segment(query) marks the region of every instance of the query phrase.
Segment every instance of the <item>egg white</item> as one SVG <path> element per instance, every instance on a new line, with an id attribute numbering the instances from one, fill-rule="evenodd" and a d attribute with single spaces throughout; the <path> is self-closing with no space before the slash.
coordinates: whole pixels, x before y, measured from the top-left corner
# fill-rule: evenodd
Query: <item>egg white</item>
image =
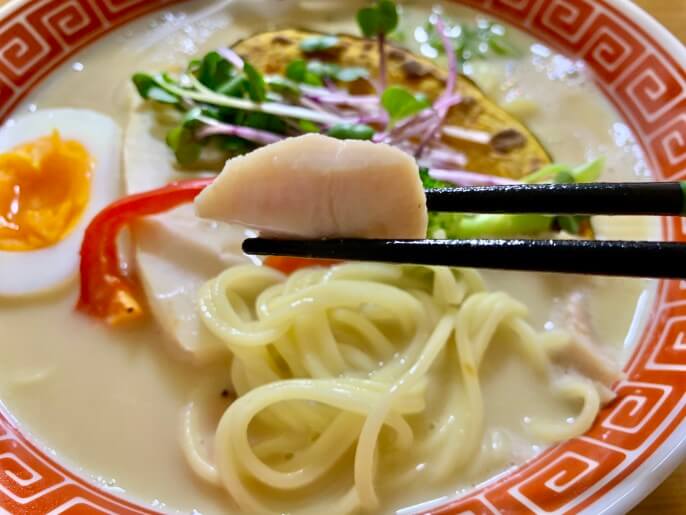
<path id="1" fill-rule="evenodd" d="M 10 297 L 29 296 L 52 290 L 72 280 L 78 271 L 80 248 L 86 228 L 95 215 L 119 196 L 121 189 L 121 159 L 122 131 L 110 117 L 89 110 L 66 109 L 43 110 L 11 120 L 0 129 L 0 153 L 8 151 L 16 146 L 48 135 L 56 128 L 64 140 L 75 140 L 84 145 L 94 162 L 91 180 L 89 201 L 80 220 L 65 238 L 50 247 L 32 251 L 14 252 L 0 251 L 0 296 Z"/>

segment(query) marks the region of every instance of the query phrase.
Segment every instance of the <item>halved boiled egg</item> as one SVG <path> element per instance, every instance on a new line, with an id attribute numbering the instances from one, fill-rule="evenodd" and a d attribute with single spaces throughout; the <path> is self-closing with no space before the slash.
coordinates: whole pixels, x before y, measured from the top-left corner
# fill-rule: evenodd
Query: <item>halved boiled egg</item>
<path id="1" fill-rule="evenodd" d="M 39 293 L 59 286 L 75 276 L 78 268 L 80 247 L 86 227 L 95 215 L 119 196 L 121 184 L 120 161 L 122 135 L 120 129 L 112 119 L 96 112 L 78 109 L 55 109 L 38 111 L 9 122 L 0 129 L 0 296 L 21 296 Z"/>

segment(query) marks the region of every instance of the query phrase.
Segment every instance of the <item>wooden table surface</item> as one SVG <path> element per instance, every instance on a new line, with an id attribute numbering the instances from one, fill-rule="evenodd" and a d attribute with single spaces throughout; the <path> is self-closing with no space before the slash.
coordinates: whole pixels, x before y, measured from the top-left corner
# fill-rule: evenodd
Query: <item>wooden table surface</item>
<path id="1" fill-rule="evenodd" d="M 661 513 L 666 515 L 679 514 L 686 514 L 686 463 L 684 463 L 653 493 L 633 511 L 630 515 L 652 515 Z M 655 17 L 682 41 L 686 44 L 686 0 L 635 0 L 635 2 Z M 1 5 L 7 0 L 0 0 Z"/>

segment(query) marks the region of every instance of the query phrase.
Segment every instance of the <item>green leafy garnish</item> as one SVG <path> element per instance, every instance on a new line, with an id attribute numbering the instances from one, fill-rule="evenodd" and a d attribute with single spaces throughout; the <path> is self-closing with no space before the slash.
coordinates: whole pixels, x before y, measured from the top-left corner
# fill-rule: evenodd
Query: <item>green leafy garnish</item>
<path id="1" fill-rule="evenodd" d="M 198 69 L 196 73 L 198 80 L 207 87 L 215 91 L 219 89 L 233 78 L 233 67 L 230 62 L 225 59 L 216 52 L 208 52 L 201 61 Z"/>
<path id="2" fill-rule="evenodd" d="M 266 84 L 264 78 L 253 66 L 246 62 L 244 66 L 244 70 L 247 80 L 247 88 L 250 99 L 256 102 L 262 102 L 266 100 Z"/>
<path id="3" fill-rule="evenodd" d="M 222 136 L 218 141 L 220 148 L 232 156 L 241 155 L 251 151 L 255 148 L 254 144 L 242 138 L 235 136 Z"/>
<path id="4" fill-rule="evenodd" d="M 486 214 L 472 215 L 448 213 L 430 213 L 428 233 L 431 238 L 442 239 L 471 239 L 487 237 L 498 238 L 506 238 L 520 236 L 535 235 L 551 231 L 555 218 L 547 215 L 507 214 Z"/>
<path id="5" fill-rule="evenodd" d="M 244 92 L 247 88 L 247 79 L 243 74 L 239 74 L 230 79 L 224 83 L 217 87 L 216 92 L 228 96 L 238 97 L 242 97 Z"/>
<path id="6" fill-rule="evenodd" d="M 340 139 L 371 140 L 375 133 L 374 129 L 364 124 L 341 123 L 333 126 L 326 132 L 330 136 Z"/>
<path id="7" fill-rule="evenodd" d="M 180 126 L 187 128 L 194 128 L 200 121 L 201 117 L 208 115 L 213 118 L 217 116 L 215 112 L 208 113 L 200 107 L 193 107 L 185 113 Z"/>
<path id="8" fill-rule="evenodd" d="M 560 170 L 552 181 L 557 184 L 572 184 L 584 182 L 588 182 L 585 178 L 590 178 L 594 181 L 598 179 L 602 170 L 602 166 L 603 160 L 597 160 L 571 170 Z M 562 230 L 570 234 L 577 235 L 583 234 L 585 229 L 590 226 L 590 217 L 586 215 L 560 215 L 555 217 L 554 228 Z"/>
<path id="9" fill-rule="evenodd" d="M 202 145 L 195 139 L 193 131 L 189 128 L 181 125 L 168 132 L 166 140 L 167 145 L 172 149 L 179 164 L 184 166 L 189 165 L 198 160 L 202 152 Z"/>
<path id="10" fill-rule="evenodd" d="M 379 15 L 377 7 L 367 7 L 360 9 L 357 13 L 357 22 L 361 32 L 366 37 L 372 37 L 377 36 L 379 24 Z"/>
<path id="11" fill-rule="evenodd" d="M 377 7 L 379 14 L 378 24 L 379 32 L 386 34 L 392 33 L 398 27 L 399 17 L 398 10 L 396 4 L 391 0 L 377 0 Z"/>
<path id="12" fill-rule="evenodd" d="M 433 213 L 429 214 L 429 222 L 428 233 L 431 238 L 442 239 L 469 239 L 483 237 L 511 237 L 521 235 L 534 235 L 551 230 L 554 217 L 543 215 L 529 215 L 485 214 L 473 215 L 454 213 Z M 420 168 L 420 178 L 425 189 L 433 189 L 451 187 L 448 183 L 434 179 L 429 174 L 429 170 L 425 168 Z"/>
<path id="13" fill-rule="evenodd" d="M 258 129 L 280 134 L 284 134 L 286 131 L 286 125 L 283 119 L 277 116 L 265 113 L 255 112 L 249 112 L 243 111 L 236 114 L 233 123 L 237 125 Z"/>
<path id="14" fill-rule="evenodd" d="M 297 82 L 304 82 L 305 74 L 307 70 L 307 64 L 305 60 L 301 59 L 295 59 L 289 63 L 286 67 L 285 73 L 287 79 Z"/>
<path id="15" fill-rule="evenodd" d="M 318 133 L 321 131 L 320 127 L 316 124 L 312 122 L 305 120 L 299 120 L 298 124 L 301 130 L 305 133 Z"/>
<path id="16" fill-rule="evenodd" d="M 434 179 L 429 174 L 429 169 L 425 167 L 420 167 L 419 170 L 420 178 L 422 182 L 424 189 L 437 189 L 451 187 L 448 183 Z"/>
<path id="17" fill-rule="evenodd" d="M 562 230 L 573 235 L 588 235 L 590 230 L 590 217 L 581 215 L 577 216 L 569 215 L 556 216 L 533 214 L 482 214 L 474 215 L 454 213 L 430 213 L 428 234 L 433 238 L 462 239 L 485 237 L 507 237 L 535 235 L 556 230 Z M 560 184 L 570 184 L 595 181 L 599 179 L 604 166 L 604 157 L 575 168 L 560 164 L 551 164 L 525 178 L 523 182 L 529 183 L 552 182 Z M 431 178 L 427 169 L 421 168 L 420 175 L 424 189 L 451 187 L 447 183 Z"/>
<path id="18" fill-rule="evenodd" d="M 522 235 L 534 235 L 550 231 L 553 221 L 553 217 L 547 215 L 519 214 L 513 215 L 491 214 L 478 214 L 480 215 L 464 216 L 460 223 L 458 237 L 468 239 L 487 236 L 494 237 L 512 237 Z"/>
<path id="19" fill-rule="evenodd" d="M 606 161 L 605 157 L 601 157 L 573 169 L 572 173 L 577 183 L 585 183 L 594 182 L 599 180 L 605 168 Z"/>
<path id="20" fill-rule="evenodd" d="M 232 156 L 253 149 L 255 144 L 251 139 L 271 141 L 286 133 L 286 124 L 283 115 L 270 113 L 259 106 L 278 90 L 299 92 L 298 85 L 283 77 L 271 80 L 269 88 L 263 75 L 249 63 L 245 63 L 242 70 L 237 69 L 226 59 L 216 52 L 210 52 L 202 58 L 191 63 L 186 72 L 176 76 L 170 73 L 152 75 L 140 73 L 133 76 L 133 81 L 140 95 L 145 99 L 175 105 L 184 112 L 180 124 L 167 132 L 166 143 L 175 155 L 178 163 L 185 166 L 192 164 L 200 158 L 204 147 L 210 144 Z M 212 135 L 199 132 L 205 127 L 213 124 L 225 128 Z M 264 135 L 256 132 L 240 131 L 235 127 L 255 129 L 270 134 Z M 289 107 L 280 105 L 273 109 L 282 112 Z"/>
<path id="21" fill-rule="evenodd" d="M 162 80 L 160 76 L 156 77 L 148 74 L 141 73 L 137 73 L 131 78 L 139 94 L 145 99 L 167 104 L 175 104 L 179 102 L 179 97 L 165 90 L 162 85 Z"/>
<path id="22" fill-rule="evenodd" d="M 566 215 L 556 217 L 556 222 L 560 229 L 570 234 L 580 234 L 582 229 L 581 221 L 588 217 L 572 216 Z"/>
<path id="23" fill-rule="evenodd" d="M 291 80 L 297 83 L 303 83 L 316 86 L 323 85 L 320 77 L 308 70 L 308 63 L 302 59 L 297 59 L 288 64 L 286 71 L 286 77 Z"/>
<path id="24" fill-rule="evenodd" d="M 187 66 L 187 72 L 190 73 L 197 74 L 202 64 L 202 59 L 201 59 L 196 58 L 191 60 Z"/>
<path id="25" fill-rule="evenodd" d="M 556 163 L 552 163 L 543 167 L 522 179 L 522 182 L 530 184 L 539 183 L 551 182 L 555 176 L 561 172 L 571 170 L 569 166 Z"/>
<path id="26" fill-rule="evenodd" d="M 185 113 L 179 126 L 172 129 L 167 133 L 166 142 L 174 153 L 179 164 L 186 166 L 191 164 L 198 160 L 202 152 L 202 144 L 196 139 L 194 135 L 196 128 L 202 124 L 201 120 L 203 116 L 213 117 L 217 113 L 209 112 L 199 107 L 193 107 Z"/>
<path id="27" fill-rule="evenodd" d="M 556 175 L 553 181 L 556 184 L 574 184 L 575 180 L 574 176 L 570 172 L 566 170 L 562 170 Z"/>
<path id="28" fill-rule="evenodd" d="M 573 183 L 582 183 L 595 182 L 600 178 L 605 166 L 605 158 L 601 157 L 587 163 L 574 168 L 567 165 L 555 163 L 543 167 L 537 171 L 523 178 L 521 182 L 530 183 L 541 183 L 555 181 L 556 177 L 565 177 L 567 174 L 573 178 Z"/>
<path id="29" fill-rule="evenodd" d="M 339 43 L 339 38 L 332 35 L 324 35 L 320 36 L 314 36 L 306 38 L 300 42 L 300 49 L 306 53 L 311 53 L 325 51 L 337 47 Z"/>
<path id="30" fill-rule="evenodd" d="M 381 100 L 382 105 L 389 115 L 392 124 L 419 112 L 430 106 L 428 99 L 422 95 L 417 95 L 400 86 L 391 86 L 384 91 Z"/>
<path id="31" fill-rule="evenodd" d="M 297 82 L 305 82 L 305 75 L 307 71 L 307 64 L 305 60 L 301 59 L 297 59 L 292 61 L 287 65 L 286 70 L 286 77 L 291 80 Z"/>
<path id="32" fill-rule="evenodd" d="M 286 78 L 278 75 L 273 75 L 271 76 L 267 76 L 265 80 L 269 89 L 276 92 L 289 95 L 296 96 L 300 96 L 300 89 L 297 83 L 292 80 Z"/>
<path id="33" fill-rule="evenodd" d="M 321 86 L 324 79 L 332 79 L 344 82 L 352 82 L 359 79 L 367 77 L 369 73 L 367 69 L 360 67 L 342 67 L 336 64 L 324 62 L 317 60 L 306 61 L 301 59 L 293 60 L 287 67 L 286 72 L 287 78 L 298 83 L 303 83 L 317 86 Z"/>
<path id="34" fill-rule="evenodd" d="M 315 75 L 321 79 L 334 79 L 340 70 L 340 66 L 332 63 L 328 63 L 316 60 L 311 60 L 306 63 L 306 68 L 307 72 Z"/>
<path id="35" fill-rule="evenodd" d="M 536 183 L 553 182 L 559 184 L 569 184 L 595 182 L 600 178 L 605 166 L 605 158 L 602 157 L 576 167 L 572 167 L 562 164 L 551 164 L 544 167 L 523 179 L 524 183 Z M 581 235 L 588 234 L 590 223 L 590 217 L 583 215 L 561 215 L 553 218 L 553 228 L 557 230 L 562 230 L 574 235 Z"/>
<path id="36" fill-rule="evenodd" d="M 394 2 L 390 0 L 378 0 L 375 5 L 360 9 L 357 14 L 357 22 L 362 34 L 366 37 L 375 37 L 380 34 L 385 35 L 392 33 L 397 27 L 399 19 L 397 8 Z"/>

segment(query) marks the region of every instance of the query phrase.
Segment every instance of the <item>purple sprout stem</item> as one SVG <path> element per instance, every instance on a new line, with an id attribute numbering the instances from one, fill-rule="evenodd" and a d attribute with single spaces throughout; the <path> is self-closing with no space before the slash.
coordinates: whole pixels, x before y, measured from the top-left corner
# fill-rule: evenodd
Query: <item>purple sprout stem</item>
<path id="1" fill-rule="evenodd" d="M 319 103 L 307 97 L 303 96 L 299 99 L 301 106 L 320 112 L 332 113 L 331 109 L 327 109 Z"/>
<path id="2" fill-rule="evenodd" d="M 329 91 L 334 92 L 338 91 L 338 89 L 334 81 L 329 77 L 325 77 L 323 81 L 325 86 Z"/>
<path id="3" fill-rule="evenodd" d="M 448 137 L 483 145 L 488 145 L 491 140 L 491 135 L 487 132 L 456 126 L 448 125 L 443 127 L 443 134 L 447 135 Z"/>
<path id="4" fill-rule="evenodd" d="M 463 167 L 467 165 L 467 158 L 465 154 L 461 152 L 455 151 L 449 148 L 428 148 L 426 159 L 428 159 L 432 166 L 439 166 L 444 165 L 459 167 Z"/>
<path id="5" fill-rule="evenodd" d="M 402 121 L 391 129 L 376 135 L 374 139 L 375 142 L 392 142 L 412 137 L 422 132 L 422 130 L 427 123 L 430 122 L 435 115 L 434 109 L 428 108 Z"/>
<path id="6" fill-rule="evenodd" d="M 428 118 L 423 120 L 419 120 L 413 125 L 404 130 L 402 133 L 397 136 L 392 136 L 393 139 L 412 139 L 421 138 L 434 126 L 436 119 L 435 113 L 431 118 Z"/>
<path id="7" fill-rule="evenodd" d="M 296 121 L 289 119 L 284 119 L 284 122 L 288 129 L 288 135 L 295 136 L 302 135 L 304 131 L 301 127 Z"/>
<path id="8" fill-rule="evenodd" d="M 199 139 L 203 139 L 215 135 L 221 135 L 236 136 L 261 145 L 266 145 L 283 140 L 284 136 L 267 131 L 241 126 L 216 122 L 212 122 L 197 131 L 195 136 Z"/>
<path id="9" fill-rule="evenodd" d="M 303 94 L 305 97 L 320 103 L 327 104 L 344 105 L 354 107 L 360 107 L 371 106 L 376 107 L 379 105 L 379 101 L 376 96 L 368 95 L 353 95 L 343 92 L 333 92 L 329 91 L 321 92 L 315 92 L 307 89 L 303 89 Z"/>
<path id="10" fill-rule="evenodd" d="M 381 92 L 385 91 L 387 83 L 387 69 L 386 60 L 385 43 L 386 37 L 384 33 L 379 33 L 377 39 L 379 55 L 379 81 Z"/>
<path id="11" fill-rule="evenodd" d="M 356 123 L 365 124 L 383 125 L 384 126 L 388 124 L 389 119 L 387 113 L 382 112 L 375 113 L 365 114 L 358 117 Z"/>
<path id="12" fill-rule="evenodd" d="M 443 124 L 447 110 L 440 112 L 437 118 L 430 128 L 426 133 L 421 140 L 419 145 L 415 153 L 415 157 L 418 159 L 421 158 L 429 144 L 436 138 L 442 124 Z"/>
<path id="13" fill-rule="evenodd" d="M 217 53 L 232 64 L 235 68 L 242 71 L 244 68 L 244 62 L 242 58 L 233 50 L 227 47 L 217 49 Z"/>
<path id="14" fill-rule="evenodd" d="M 436 22 L 436 28 L 441 38 L 449 62 L 448 71 L 448 77 L 444 93 L 438 98 L 434 104 L 434 109 L 437 113 L 437 118 L 435 123 L 423 138 L 415 154 L 416 158 L 421 158 L 428 145 L 438 136 L 450 108 L 460 102 L 462 99 L 460 95 L 455 93 L 455 89 L 457 84 L 458 64 L 454 46 L 446 34 L 445 25 L 441 17 L 438 16 Z"/>
<path id="15" fill-rule="evenodd" d="M 454 46 L 452 42 L 446 33 L 446 29 L 445 24 L 441 16 L 438 16 L 436 20 L 436 28 L 441 39 L 446 54 L 448 59 L 448 79 L 446 83 L 446 90 L 443 96 L 444 98 L 452 95 L 453 94 L 457 84 L 458 66 L 457 58 Z"/>
<path id="16" fill-rule="evenodd" d="M 450 95 L 443 96 L 436 100 L 433 108 L 437 110 L 448 109 L 453 106 L 458 104 L 462 101 L 463 97 L 460 93 L 454 93 Z"/>

